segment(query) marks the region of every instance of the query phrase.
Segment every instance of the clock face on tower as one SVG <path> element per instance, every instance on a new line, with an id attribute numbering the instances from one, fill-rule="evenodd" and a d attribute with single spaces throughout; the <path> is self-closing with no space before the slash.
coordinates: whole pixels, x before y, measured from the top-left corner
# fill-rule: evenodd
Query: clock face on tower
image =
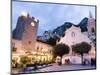
<path id="1" fill-rule="evenodd" d="M 35 23 L 33 22 L 31 22 L 31 26 L 35 26 Z"/>

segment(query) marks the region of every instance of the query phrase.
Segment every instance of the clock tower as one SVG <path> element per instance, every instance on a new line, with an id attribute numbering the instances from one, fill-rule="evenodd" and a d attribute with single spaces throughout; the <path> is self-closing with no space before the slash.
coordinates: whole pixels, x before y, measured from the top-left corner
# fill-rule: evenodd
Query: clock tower
<path id="1" fill-rule="evenodd" d="M 29 14 L 28 17 L 26 19 L 26 23 L 23 34 L 22 39 L 22 49 L 26 51 L 31 51 L 35 50 L 35 46 L 37 34 L 38 24 L 39 24 L 39 20 L 37 20 L 33 17 L 29 17 Z"/>

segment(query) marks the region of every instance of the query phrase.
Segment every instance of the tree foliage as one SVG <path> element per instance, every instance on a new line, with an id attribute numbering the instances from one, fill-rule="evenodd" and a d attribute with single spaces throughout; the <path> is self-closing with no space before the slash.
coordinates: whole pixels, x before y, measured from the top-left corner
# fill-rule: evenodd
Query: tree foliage
<path id="1" fill-rule="evenodd" d="M 52 38 L 49 38 L 47 41 L 47 43 L 54 46 L 55 44 L 56 46 L 56 39 Z"/>
<path id="2" fill-rule="evenodd" d="M 90 52 L 88 51 L 91 50 L 91 45 L 85 42 L 83 42 L 72 46 L 72 51 L 73 51 L 82 55 L 85 53 L 86 53 Z"/>
<path id="3" fill-rule="evenodd" d="M 63 44 L 59 44 L 55 46 L 53 52 L 55 56 L 61 56 L 61 58 L 64 54 L 68 54 L 70 49 L 68 45 Z"/>

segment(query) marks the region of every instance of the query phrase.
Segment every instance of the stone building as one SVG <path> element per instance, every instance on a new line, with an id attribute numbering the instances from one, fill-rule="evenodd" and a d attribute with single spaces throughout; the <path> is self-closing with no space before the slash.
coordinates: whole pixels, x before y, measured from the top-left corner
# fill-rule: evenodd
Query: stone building
<path id="1" fill-rule="evenodd" d="M 92 41 L 95 46 L 96 44 L 96 21 L 93 17 L 91 12 L 89 12 L 88 25 L 88 36 Z"/>
<path id="2" fill-rule="evenodd" d="M 35 49 L 36 40 L 38 27 L 39 21 L 38 19 L 37 21 L 34 17 L 30 17 L 29 14 L 25 15 L 22 14 L 18 19 L 16 27 L 14 31 L 13 30 L 12 41 L 12 49 L 18 51 L 16 52 L 23 51 L 23 52 L 30 51 L 34 51 Z"/>
<path id="3" fill-rule="evenodd" d="M 54 48 L 50 45 L 44 42 L 37 40 L 37 33 L 39 22 L 39 20 L 37 20 L 33 17 L 30 17 L 28 13 L 26 16 L 26 13 L 25 15 L 21 15 L 18 19 L 17 25 L 14 31 L 13 30 L 12 45 L 12 49 L 14 53 L 15 56 L 16 54 L 19 55 L 25 55 L 30 53 L 31 55 L 33 53 L 34 55 L 34 52 L 44 53 L 45 54 L 46 53 L 51 54 L 52 52 L 52 48 Z"/>
<path id="4" fill-rule="evenodd" d="M 81 32 L 81 31 L 80 27 L 78 27 L 74 25 L 73 25 L 68 29 L 66 29 L 65 34 L 65 36 L 60 38 L 60 41 L 56 43 L 58 44 L 62 44 L 61 43 L 68 45 L 70 47 L 70 51 L 69 54 L 63 56 L 62 63 L 65 63 L 65 59 L 69 59 L 71 62 L 72 63 L 77 64 L 81 64 L 82 62 L 81 61 L 81 57 L 78 55 L 72 52 L 72 50 L 71 46 L 78 43 L 85 42 L 86 42 L 91 45 L 92 48 L 91 49 L 88 54 L 84 54 L 84 58 L 90 61 L 92 57 L 93 58 L 96 58 L 96 50 L 95 46 L 96 40 L 96 33 L 95 20 L 92 16 L 91 12 L 89 12 L 88 23 L 87 27 L 88 31 L 84 32 Z"/>
<path id="5" fill-rule="evenodd" d="M 35 50 L 39 52 L 44 53 L 52 54 L 53 47 L 52 46 L 48 44 L 38 40 L 36 43 Z"/>
<path id="6" fill-rule="evenodd" d="M 22 46 L 23 48 L 21 49 L 28 50 L 33 50 L 31 51 L 35 50 L 35 46 L 37 34 L 38 25 L 39 21 L 35 21 L 35 19 L 33 17 L 28 19 L 26 24 L 25 27 L 22 38 Z"/>
<path id="7" fill-rule="evenodd" d="M 77 43 L 86 42 L 90 44 L 91 42 L 91 40 L 87 37 L 89 36 L 87 36 L 82 33 L 80 28 L 76 27 L 73 25 L 71 25 L 73 26 L 65 31 L 65 36 L 63 37 L 61 37 L 60 42 L 59 40 L 58 44 L 62 43 L 68 45 L 70 48 L 70 55 L 72 55 L 72 53 L 71 46 L 77 44 Z"/>

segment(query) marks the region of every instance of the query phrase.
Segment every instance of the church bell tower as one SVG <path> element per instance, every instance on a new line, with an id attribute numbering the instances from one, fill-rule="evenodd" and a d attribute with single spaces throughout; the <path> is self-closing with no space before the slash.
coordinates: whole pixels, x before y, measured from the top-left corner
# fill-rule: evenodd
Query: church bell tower
<path id="1" fill-rule="evenodd" d="M 96 29 L 95 28 L 95 19 L 93 17 L 91 12 L 89 10 L 89 14 L 88 23 L 88 34 L 91 35 L 93 34 L 91 33 L 95 33 Z"/>

